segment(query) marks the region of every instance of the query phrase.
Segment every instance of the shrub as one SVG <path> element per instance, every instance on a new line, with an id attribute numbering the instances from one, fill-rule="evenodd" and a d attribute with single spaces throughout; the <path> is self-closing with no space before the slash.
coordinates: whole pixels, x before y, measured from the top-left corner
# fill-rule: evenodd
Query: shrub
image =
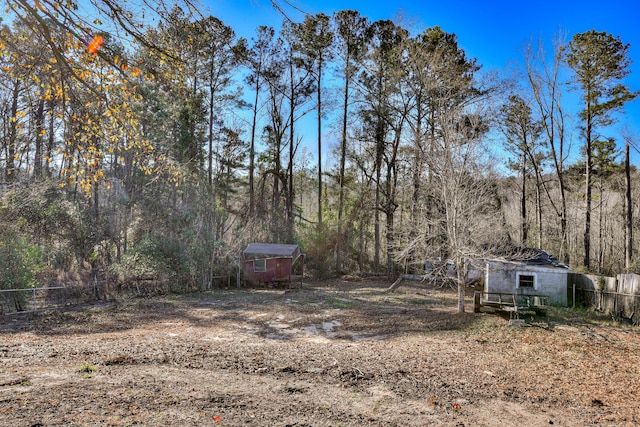
<path id="1" fill-rule="evenodd" d="M 37 275 L 44 267 L 42 250 L 37 246 L 28 244 L 23 238 L 8 235 L 8 233 L 3 233 L 0 237 L 0 289 L 23 289 L 38 286 Z M 13 292 L 9 293 L 3 293 L 4 300 L 8 307 L 15 308 L 16 311 L 22 311 L 26 304 L 26 294 L 23 292 Z"/>

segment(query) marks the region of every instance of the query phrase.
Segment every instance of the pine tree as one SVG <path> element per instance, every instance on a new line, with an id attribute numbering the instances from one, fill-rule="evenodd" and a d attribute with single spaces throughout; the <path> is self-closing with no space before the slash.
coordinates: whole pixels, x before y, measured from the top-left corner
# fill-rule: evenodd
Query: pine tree
<path id="1" fill-rule="evenodd" d="M 630 72 L 631 60 L 628 55 L 630 44 L 624 44 L 619 37 L 615 37 L 608 33 L 592 30 L 588 32 L 576 34 L 568 45 L 566 58 L 569 66 L 574 72 L 576 80 L 576 85 L 582 92 L 582 99 L 584 103 L 584 108 L 580 113 L 580 118 L 584 121 L 583 133 L 585 140 L 585 194 L 586 202 L 585 211 L 584 254 L 583 265 L 586 269 L 590 269 L 591 237 L 591 216 L 593 161 L 593 146 L 598 134 L 598 129 L 611 125 L 615 121 L 613 114 L 620 111 L 625 103 L 636 97 L 638 93 L 633 93 L 621 82 Z"/>

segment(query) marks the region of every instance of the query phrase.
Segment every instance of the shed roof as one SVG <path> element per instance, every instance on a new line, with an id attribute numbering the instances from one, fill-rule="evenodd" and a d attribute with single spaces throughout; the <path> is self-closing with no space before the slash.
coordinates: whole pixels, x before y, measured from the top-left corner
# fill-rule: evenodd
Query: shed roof
<path id="1" fill-rule="evenodd" d="M 512 248 L 506 251 L 501 254 L 499 261 L 523 264 L 525 265 L 532 266 L 557 268 L 567 270 L 571 269 L 548 252 L 542 249 L 536 248 Z"/>
<path id="2" fill-rule="evenodd" d="M 243 252 L 244 258 L 247 259 L 251 259 L 270 258 L 279 257 L 296 258 L 301 255 L 301 248 L 296 244 L 287 244 L 265 243 L 249 243 L 247 247 Z"/>

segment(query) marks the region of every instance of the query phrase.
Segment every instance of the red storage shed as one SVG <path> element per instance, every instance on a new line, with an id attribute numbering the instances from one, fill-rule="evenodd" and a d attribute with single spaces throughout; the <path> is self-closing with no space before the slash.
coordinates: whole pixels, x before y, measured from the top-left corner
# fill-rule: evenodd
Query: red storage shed
<path id="1" fill-rule="evenodd" d="M 290 283 L 299 280 L 301 285 L 304 272 L 304 255 L 298 245 L 294 244 L 250 243 L 243 252 L 244 279 L 249 282 L 257 283 L 284 282 Z"/>

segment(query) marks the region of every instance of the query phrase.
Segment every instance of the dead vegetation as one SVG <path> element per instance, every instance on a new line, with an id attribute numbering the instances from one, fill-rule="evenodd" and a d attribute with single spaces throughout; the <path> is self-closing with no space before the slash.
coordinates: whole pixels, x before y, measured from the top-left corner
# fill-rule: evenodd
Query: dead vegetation
<path id="1" fill-rule="evenodd" d="M 640 420 L 640 404 L 634 394 L 640 379 L 640 329 L 591 318 L 589 313 L 552 308 L 548 317 L 529 319 L 526 327 L 509 327 L 507 318 L 494 313 L 455 315 L 457 293 L 446 287 L 431 287 L 415 282 L 406 283 L 393 294 L 384 292 L 389 282 L 335 280 L 331 282 L 307 283 L 302 290 L 221 290 L 200 295 L 131 300 L 68 311 L 54 311 L 27 316 L 5 316 L 0 327 L 0 426 L 180 425 L 184 426 L 297 425 L 319 426 L 358 425 L 501 425 L 637 425 Z"/>

